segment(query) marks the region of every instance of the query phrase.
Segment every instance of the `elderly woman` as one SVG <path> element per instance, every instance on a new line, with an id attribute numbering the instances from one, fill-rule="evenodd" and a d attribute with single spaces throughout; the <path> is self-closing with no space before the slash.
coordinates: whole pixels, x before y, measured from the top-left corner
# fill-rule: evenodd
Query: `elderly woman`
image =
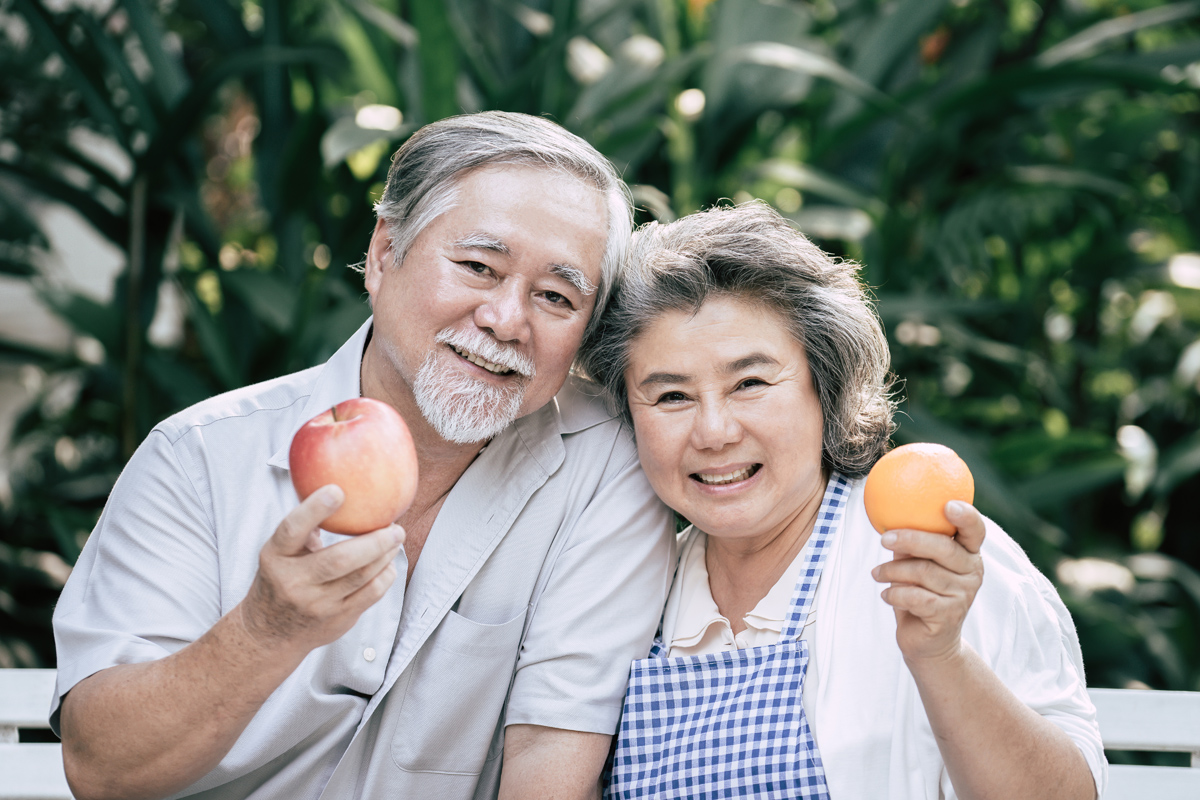
<path id="1" fill-rule="evenodd" d="M 966 503 L 950 502 L 944 512 L 957 531 L 954 537 L 909 529 L 875 533 L 863 511 L 863 476 L 886 451 L 893 428 L 887 341 L 850 264 L 830 259 L 763 204 L 711 210 L 666 225 L 650 224 L 637 233 L 629 269 L 583 354 L 584 367 L 604 386 L 634 430 L 644 470 L 659 496 L 693 525 L 681 534 L 678 568 L 653 651 L 632 668 L 609 790 L 614 797 L 945 798 L 1042 798 L 1092 800 L 1105 785 L 1106 765 L 1073 623 L 1054 590 L 1010 537 Z"/>

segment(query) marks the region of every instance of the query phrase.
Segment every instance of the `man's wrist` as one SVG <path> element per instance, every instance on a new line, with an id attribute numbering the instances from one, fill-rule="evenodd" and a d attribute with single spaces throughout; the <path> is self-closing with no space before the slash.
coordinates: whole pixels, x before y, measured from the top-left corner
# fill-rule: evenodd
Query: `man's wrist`
<path id="1" fill-rule="evenodd" d="M 252 599 L 248 596 L 233 609 L 228 616 L 233 635 L 239 639 L 237 646 L 255 657 L 274 660 L 278 659 L 280 664 L 290 664 L 289 672 L 294 669 L 313 648 L 297 642 L 294 638 L 267 623 L 262 614 L 258 612 Z"/>

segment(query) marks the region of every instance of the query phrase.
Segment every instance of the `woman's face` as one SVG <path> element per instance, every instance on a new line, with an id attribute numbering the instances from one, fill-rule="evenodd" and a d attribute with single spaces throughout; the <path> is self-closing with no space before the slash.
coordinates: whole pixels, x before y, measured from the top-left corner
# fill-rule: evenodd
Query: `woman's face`
<path id="1" fill-rule="evenodd" d="M 670 310 L 656 319 L 632 345 L 630 365 L 624 376 L 642 465 L 652 486 L 662 500 L 711 536 L 748 539 L 779 534 L 824 486 L 821 473 L 823 419 L 804 351 L 775 311 L 727 295 L 709 298 L 696 314 Z"/>

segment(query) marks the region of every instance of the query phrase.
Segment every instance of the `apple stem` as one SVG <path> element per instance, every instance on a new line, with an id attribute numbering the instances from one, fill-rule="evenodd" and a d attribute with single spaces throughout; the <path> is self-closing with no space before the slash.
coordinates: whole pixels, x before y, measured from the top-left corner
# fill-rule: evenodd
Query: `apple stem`
<path id="1" fill-rule="evenodd" d="M 335 422 L 339 421 L 337 417 L 336 406 L 332 407 L 331 408 L 331 413 L 333 417 L 334 422 Z"/>

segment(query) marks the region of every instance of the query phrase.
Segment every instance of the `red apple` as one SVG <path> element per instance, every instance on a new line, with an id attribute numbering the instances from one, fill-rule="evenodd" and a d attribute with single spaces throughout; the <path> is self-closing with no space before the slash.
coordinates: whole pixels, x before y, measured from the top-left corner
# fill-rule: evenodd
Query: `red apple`
<path id="1" fill-rule="evenodd" d="M 305 423 L 294 436 L 289 453 L 289 464 L 293 484 L 301 500 L 323 485 L 336 484 L 345 492 L 345 503 L 321 524 L 323 529 L 340 534 L 362 534 L 390 525 L 409 508 L 415 496 L 418 480 L 418 464 L 412 437 L 402 417 L 388 404 L 368 398 L 354 398 L 342 402 Z"/>

